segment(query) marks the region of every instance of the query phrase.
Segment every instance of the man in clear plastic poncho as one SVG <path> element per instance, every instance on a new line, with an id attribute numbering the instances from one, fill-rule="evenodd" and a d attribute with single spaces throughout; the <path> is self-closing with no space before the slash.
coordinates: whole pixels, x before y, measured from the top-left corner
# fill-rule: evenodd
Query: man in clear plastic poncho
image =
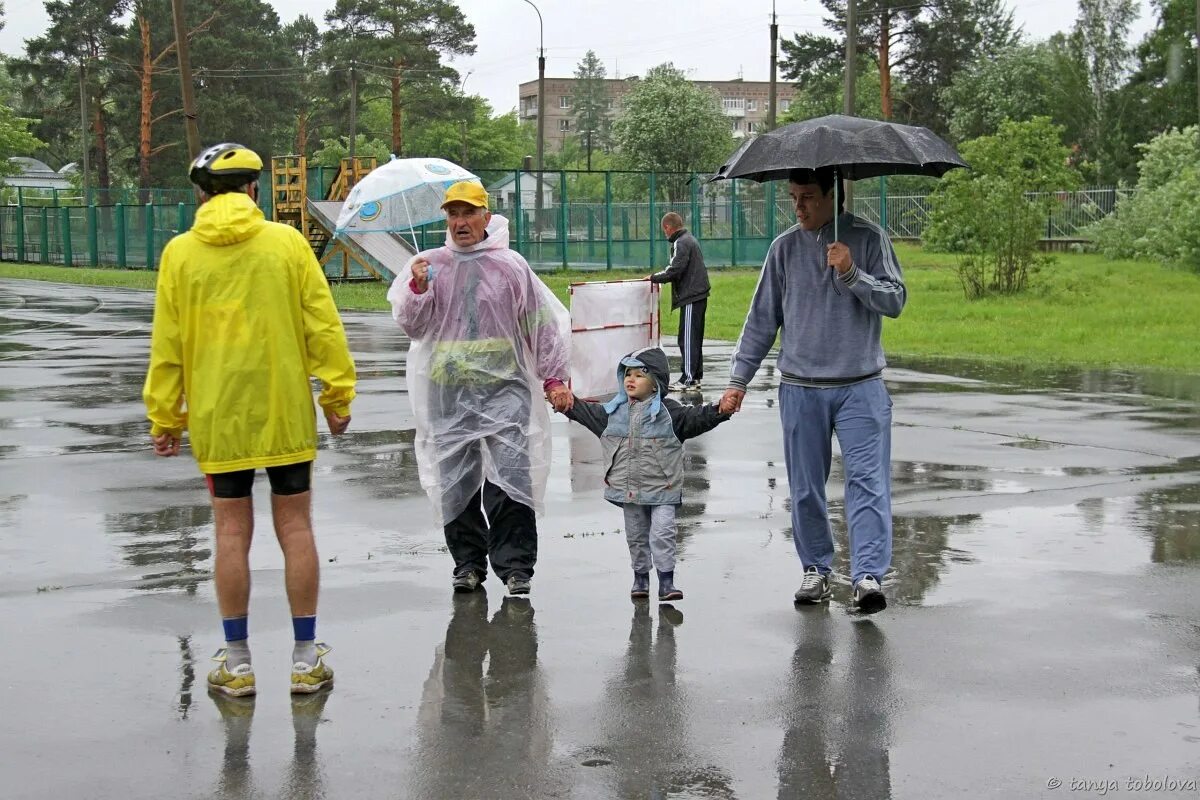
<path id="1" fill-rule="evenodd" d="M 416 451 L 422 483 L 439 513 L 449 550 L 454 559 L 453 589 L 459 593 L 473 592 L 486 577 L 488 560 L 510 594 L 528 594 L 537 554 L 535 510 L 540 510 L 550 462 L 550 421 L 542 394 L 560 411 L 570 410 L 573 397 L 564 383 L 568 373 L 570 325 L 567 311 L 518 253 L 509 248 L 508 220 L 489 211 L 487 193 L 479 183 L 461 182 L 448 188 L 443 206 L 448 225 L 446 246 L 417 254 L 401 271 L 387 294 L 396 320 L 412 340 L 407 363 L 407 382 L 416 420 Z"/>

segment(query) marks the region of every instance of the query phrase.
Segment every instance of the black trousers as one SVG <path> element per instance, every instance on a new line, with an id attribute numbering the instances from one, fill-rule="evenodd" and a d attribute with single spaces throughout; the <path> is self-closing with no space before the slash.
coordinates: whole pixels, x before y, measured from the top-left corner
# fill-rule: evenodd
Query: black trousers
<path id="1" fill-rule="evenodd" d="M 455 563 L 455 574 L 470 568 L 485 578 L 489 560 L 496 575 L 504 582 L 513 573 L 521 573 L 532 578 L 537 557 L 537 536 L 535 515 L 533 509 L 512 499 L 499 487 L 485 481 L 481 489 L 471 498 L 466 507 L 457 517 L 444 525 L 445 540 Z"/>
<path id="2" fill-rule="evenodd" d="M 703 376 L 703 351 L 702 353 L 707 298 L 680 307 L 680 320 L 678 332 L 678 344 L 681 355 L 681 379 L 684 383 L 699 382 Z"/>

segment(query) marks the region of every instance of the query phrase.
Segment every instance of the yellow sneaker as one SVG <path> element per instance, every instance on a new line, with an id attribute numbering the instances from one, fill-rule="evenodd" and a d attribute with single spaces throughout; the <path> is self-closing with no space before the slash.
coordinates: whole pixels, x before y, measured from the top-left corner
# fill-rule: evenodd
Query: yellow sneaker
<path id="1" fill-rule="evenodd" d="M 296 694 L 307 694 L 317 692 L 328 687 L 332 687 L 334 675 L 333 669 L 324 662 L 324 657 L 332 648 L 321 642 L 316 643 L 317 659 L 315 666 L 300 662 L 293 663 L 291 674 L 291 693 Z"/>
<path id="2" fill-rule="evenodd" d="M 231 697 L 242 697 L 254 695 L 256 691 L 256 680 L 252 666 L 248 663 L 238 665 L 233 670 L 229 670 L 226 665 L 228 653 L 226 648 L 220 648 L 211 659 L 220 665 L 208 674 L 207 679 L 209 689 Z"/>

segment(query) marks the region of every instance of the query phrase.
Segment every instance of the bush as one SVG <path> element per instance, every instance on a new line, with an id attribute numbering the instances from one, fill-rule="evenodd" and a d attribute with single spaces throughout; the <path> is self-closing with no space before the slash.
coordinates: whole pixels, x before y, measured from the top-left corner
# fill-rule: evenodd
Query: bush
<path id="1" fill-rule="evenodd" d="M 957 269 L 968 299 L 993 293 L 1010 294 L 1022 291 L 1039 268 L 1053 261 L 1039 254 L 1038 245 L 1048 216 L 1058 202 L 1052 192 L 1076 188 L 1080 177 L 1068 163 L 1069 150 L 1060 144 L 1062 128 L 1041 117 L 1025 122 L 1005 121 L 996 134 L 965 142 L 959 150 L 972 169 L 953 171 L 930 197 L 930 218 L 922 239 L 930 249 L 964 253 Z"/>
<path id="2" fill-rule="evenodd" d="M 1145 154 L 1139 164 L 1139 179 L 1136 191 L 1119 202 L 1113 214 L 1093 226 L 1089 232 L 1096 238 L 1098 248 L 1109 258 L 1129 258 L 1160 261 L 1200 271 L 1200 167 L 1200 129 L 1193 126 L 1182 131 L 1174 130 L 1163 133 L 1148 143 L 1139 146 Z"/>

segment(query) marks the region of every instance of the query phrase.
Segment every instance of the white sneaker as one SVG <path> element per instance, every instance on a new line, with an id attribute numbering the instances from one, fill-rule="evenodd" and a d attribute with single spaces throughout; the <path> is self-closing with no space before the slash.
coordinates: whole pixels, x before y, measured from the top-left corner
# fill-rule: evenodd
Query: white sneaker
<path id="1" fill-rule="evenodd" d="M 872 614 L 884 610 L 888 604 L 878 581 L 872 575 L 866 575 L 855 584 L 853 598 L 854 605 L 861 614 Z"/>

